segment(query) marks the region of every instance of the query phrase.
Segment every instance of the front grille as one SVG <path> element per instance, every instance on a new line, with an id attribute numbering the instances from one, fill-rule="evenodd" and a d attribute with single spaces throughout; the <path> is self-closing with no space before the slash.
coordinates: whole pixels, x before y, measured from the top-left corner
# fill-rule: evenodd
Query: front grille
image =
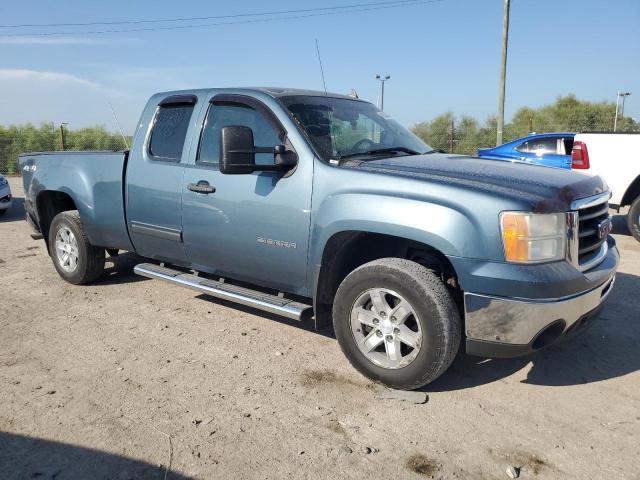
<path id="1" fill-rule="evenodd" d="M 608 202 L 605 201 L 596 205 L 588 206 L 577 211 L 579 224 L 578 233 L 579 240 L 578 253 L 578 261 L 579 265 L 589 264 L 591 262 L 601 254 L 603 244 L 607 241 L 607 234 L 602 236 L 602 228 L 605 222 L 609 221 L 609 209 Z M 603 233 L 608 233 L 608 230 Z"/>

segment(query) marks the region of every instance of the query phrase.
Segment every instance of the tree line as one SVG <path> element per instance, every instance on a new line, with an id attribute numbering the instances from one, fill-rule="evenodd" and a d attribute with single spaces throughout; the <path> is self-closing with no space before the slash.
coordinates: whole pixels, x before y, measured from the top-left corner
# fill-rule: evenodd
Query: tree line
<path id="1" fill-rule="evenodd" d="M 16 159 L 20 153 L 35 151 L 83 150 L 100 150 L 115 151 L 127 148 L 121 134 L 109 132 L 103 125 L 73 130 L 50 123 L 44 123 L 37 127 L 31 124 L 23 125 L 0 126 L 0 174 L 20 174 Z M 560 96 L 554 103 L 539 108 L 523 107 L 518 110 L 511 121 L 505 125 L 504 137 L 506 141 L 525 136 L 532 132 L 566 132 L 613 131 L 616 106 L 613 102 L 591 102 L 578 100 L 574 95 Z M 495 147 L 497 124 L 496 116 L 492 116 L 481 122 L 473 117 L 465 115 L 457 117 L 451 112 L 446 112 L 429 121 L 417 123 L 412 130 L 429 145 L 446 152 L 464 154 L 475 154 L 478 148 Z M 617 131 L 640 132 L 640 123 L 628 117 L 618 117 Z M 131 145 L 131 137 L 126 137 L 127 144 Z"/>
<path id="2" fill-rule="evenodd" d="M 77 150 L 100 150 L 115 151 L 122 150 L 127 148 L 121 134 L 110 132 L 103 126 L 98 126 L 72 130 L 49 123 L 44 123 L 37 127 L 31 124 L 21 125 L 0 126 L 0 173 L 12 175 L 20 173 L 17 158 L 19 154 L 27 152 L 44 151 Z M 127 144 L 131 145 L 131 137 L 127 137 Z"/>
<path id="3" fill-rule="evenodd" d="M 616 104 L 611 102 L 591 102 L 578 100 L 574 95 L 559 96 L 554 103 L 539 108 L 523 107 L 516 112 L 511 122 L 505 124 L 504 133 L 505 142 L 526 136 L 531 133 L 564 132 L 613 131 L 615 118 Z M 457 117 L 451 112 L 446 112 L 429 121 L 417 123 L 411 130 L 432 147 L 450 153 L 475 154 L 477 149 L 495 146 L 497 126 L 496 116 L 490 116 L 482 123 L 470 116 Z M 616 132 L 640 132 L 640 123 L 631 118 L 618 116 Z"/>

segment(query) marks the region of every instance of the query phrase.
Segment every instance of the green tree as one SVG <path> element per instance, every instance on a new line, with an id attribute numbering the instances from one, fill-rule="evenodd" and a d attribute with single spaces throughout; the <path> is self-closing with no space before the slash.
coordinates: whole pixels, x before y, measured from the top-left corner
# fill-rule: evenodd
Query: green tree
<path id="1" fill-rule="evenodd" d="M 422 122 L 416 125 L 413 130 L 415 134 L 433 148 L 448 151 L 450 150 L 451 134 L 451 124 L 454 119 L 453 112 L 446 112 L 446 113 L 439 115 L 430 122 Z"/>
<path id="2" fill-rule="evenodd" d="M 60 129 L 52 123 L 42 123 L 38 128 L 31 124 L 20 125 L 0 126 L 0 173 L 12 175 L 20 173 L 17 158 L 21 153 L 39 151 L 56 151 L 61 149 L 60 134 Z M 127 148 L 120 135 L 108 131 L 102 125 L 75 130 L 65 129 L 65 150 L 100 150 L 113 151 Z M 132 143 L 129 137 L 128 144 Z"/>
<path id="3" fill-rule="evenodd" d="M 516 111 L 511 121 L 505 125 L 504 137 L 506 142 L 533 133 L 558 132 L 612 131 L 615 114 L 615 104 L 610 102 L 591 102 L 578 100 L 574 95 L 559 96 L 554 103 L 537 108 L 523 107 Z M 490 116 L 481 124 L 472 117 L 463 116 L 459 119 L 455 118 L 452 112 L 447 112 L 436 117 L 432 121 L 420 122 L 413 127 L 413 132 L 431 146 L 448 152 L 451 151 L 451 121 L 454 121 L 453 138 L 453 153 L 475 154 L 478 148 L 495 147 L 497 125 L 496 116 Z M 623 132 L 640 132 L 640 124 L 629 117 L 619 117 L 617 130 Z"/>

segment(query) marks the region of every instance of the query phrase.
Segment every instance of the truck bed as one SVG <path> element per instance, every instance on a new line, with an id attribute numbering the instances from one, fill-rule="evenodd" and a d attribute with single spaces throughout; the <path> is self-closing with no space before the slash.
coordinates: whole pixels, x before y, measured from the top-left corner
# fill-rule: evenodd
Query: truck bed
<path id="1" fill-rule="evenodd" d="M 84 221 L 89 240 L 93 245 L 117 249 L 133 250 L 127 229 L 124 202 L 123 179 L 129 152 L 81 151 L 83 152 L 44 152 L 26 153 L 19 156 L 19 162 L 22 170 L 25 195 L 25 209 L 35 224 L 39 225 L 38 199 L 50 192 L 55 192 L 56 198 L 66 200 L 65 195 L 72 200 Z"/>

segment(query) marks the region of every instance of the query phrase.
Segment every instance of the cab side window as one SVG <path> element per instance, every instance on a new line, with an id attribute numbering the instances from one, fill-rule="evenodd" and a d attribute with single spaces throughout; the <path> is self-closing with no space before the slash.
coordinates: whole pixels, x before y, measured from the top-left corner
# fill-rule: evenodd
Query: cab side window
<path id="1" fill-rule="evenodd" d="M 530 140 L 525 142 L 517 147 L 516 150 L 520 152 L 527 153 L 534 153 L 538 155 L 549 154 L 558 154 L 558 138 L 553 137 L 551 138 L 542 138 L 534 140 Z"/>
<path id="2" fill-rule="evenodd" d="M 203 129 L 196 163 L 210 165 L 218 165 L 220 158 L 220 138 L 222 128 L 228 126 L 246 126 L 252 129 L 254 137 L 254 145 L 262 147 L 271 147 L 282 143 L 278 130 L 261 113 L 247 105 L 237 103 L 215 102 L 210 105 Z M 256 164 L 261 165 L 273 164 L 274 154 L 267 153 L 256 154 Z"/>
<path id="3" fill-rule="evenodd" d="M 181 158 L 190 119 L 194 109 L 194 105 L 177 104 L 159 105 L 155 118 L 149 144 L 149 156 L 154 160 L 179 162 Z"/>

